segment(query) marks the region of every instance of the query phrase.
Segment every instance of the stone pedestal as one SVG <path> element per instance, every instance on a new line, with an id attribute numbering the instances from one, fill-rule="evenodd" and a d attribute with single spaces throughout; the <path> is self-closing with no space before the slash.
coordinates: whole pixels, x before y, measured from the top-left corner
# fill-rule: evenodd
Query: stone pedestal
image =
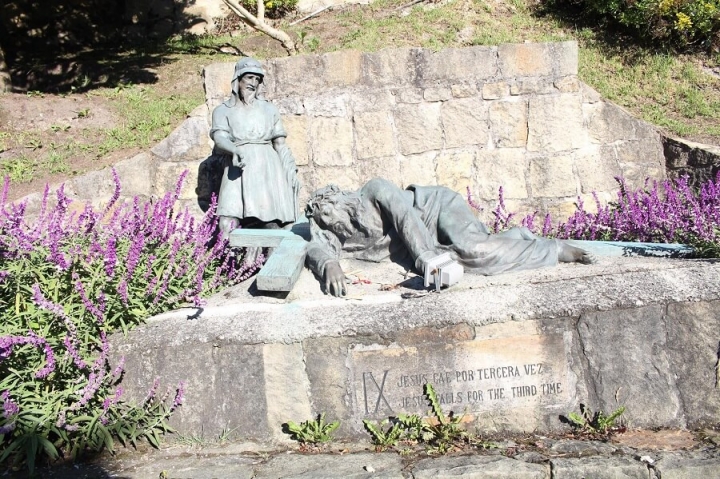
<path id="1" fill-rule="evenodd" d="M 166 384 L 187 381 L 187 400 L 172 419 L 180 433 L 216 435 L 224 428 L 235 428 L 239 437 L 269 441 L 285 440 L 280 425 L 289 420 L 304 421 L 321 412 L 342 423 L 336 435 L 341 438 L 367 438 L 361 420 L 386 418 L 404 412 L 421 414 L 429 409 L 422 395 L 422 384 L 432 383 L 446 412 L 465 413 L 468 426 L 483 431 L 556 431 L 565 428 L 558 417 L 579 409 L 579 403 L 608 412 L 626 406 L 625 420 L 633 427 L 693 427 L 718 420 L 720 397 L 716 374 L 718 335 L 720 328 L 720 265 L 702 261 L 611 257 L 589 266 L 575 264 L 493 277 L 466 275 L 461 283 L 440 293 L 425 292 L 421 278 L 412 274 L 404 280 L 404 269 L 395 264 L 343 263 L 344 269 L 363 281 L 351 285 L 348 298 L 340 299 L 321 295 L 319 282 L 306 270 L 291 293 L 261 296 L 249 281 L 215 296 L 201 312 L 189 309 L 157 316 L 125 337 L 113 337 L 113 353 L 126 356 L 127 372 L 123 386 L 139 399 L 157 376 Z"/>

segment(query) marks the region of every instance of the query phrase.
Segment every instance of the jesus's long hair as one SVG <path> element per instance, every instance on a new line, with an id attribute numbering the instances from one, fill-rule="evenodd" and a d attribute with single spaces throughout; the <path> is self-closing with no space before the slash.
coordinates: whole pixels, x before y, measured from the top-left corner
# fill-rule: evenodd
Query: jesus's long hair
<path id="1" fill-rule="evenodd" d="M 334 233 L 321 225 L 322 221 L 318 221 L 315 217 L 321 211 L 321 207 L 326 204 L 331 204 L 334 208 L 343 209 L 347 211 L 353 225 L 361 232 L 368 233 L 369 229 L 361 220 L 363 213 L 363 207 L 360 195 L 356 192 L 348 191 L 343 191 L 337 186 L 332 184 L 323 188 L 316 190 L 308 202 L 305 211 L 305 215 L 309 219 L 312 238 L 319 240 L 330 245 L 333 250 L 341 247 L 340 240 Z M 339 254 L 339 250 L 332 252 Z M 329 235 L 335 238 L 334 242 Z"/>

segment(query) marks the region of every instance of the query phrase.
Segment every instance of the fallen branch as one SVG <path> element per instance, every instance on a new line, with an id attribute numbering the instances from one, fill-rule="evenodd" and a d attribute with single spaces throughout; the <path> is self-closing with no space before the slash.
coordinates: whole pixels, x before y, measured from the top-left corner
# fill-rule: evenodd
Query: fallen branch
<path id="1" fill-rule="evenodd" d="M 253 28 L 263 33 L 280 42 L 290 56 L 299 52 L 295 43 L 288 34 L 267 24 L 264 18 L 264 4 L 263 0 L 257 0 L 258 9 L 257 17 L 252 14 L 235 0 L 223 0 L 226 5 L 244 21 Z"/>
<path id="2" fill-rule="evenodd" d="M 289 26 L 293 26 L 304 21 L 314 17 L 331 7 L 331 5 L 327 5 L 312 13 L 289 24 Z"/>
<path id="3" fill-rule="evenodd" d="M 396 8 L 396 11 L 399 11 L 409 7 L 425 1 L 426 0 L 412 0 L 412 1 L 408 3 Z"/>

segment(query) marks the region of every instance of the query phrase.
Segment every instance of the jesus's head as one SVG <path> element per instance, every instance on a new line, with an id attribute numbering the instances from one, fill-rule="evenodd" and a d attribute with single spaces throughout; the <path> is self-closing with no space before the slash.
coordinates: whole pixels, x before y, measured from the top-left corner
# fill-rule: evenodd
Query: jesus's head
<path id="1" fill-rule="evenodd" d="M 343 240 L 352 237 L 360 227 L 359 220 L 360 197 L 357 193 L 341 190 L 335 185 L 330 185 L 315 191 L 308 203 L 305 212 L 306 216 L 321 229 L 330 231 Z"/>

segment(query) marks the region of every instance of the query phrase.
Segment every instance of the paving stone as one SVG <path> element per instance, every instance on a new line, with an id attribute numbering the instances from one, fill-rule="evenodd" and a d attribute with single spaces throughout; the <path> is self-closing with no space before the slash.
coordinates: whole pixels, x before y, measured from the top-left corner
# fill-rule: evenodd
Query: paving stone
<path id="1" fill-rule="evenodd" d="M 256 467 L 254 479 L 312 479 L 337 478 L 360 479 L 369 478 L 396 479 L 402 479 L 402 460 L 398 454 L 390 453 L 360 453 L 358 454 L 334 455 L 312 455 L 288 454 L 275 456 L 265 464 Z"/>
<path id="2" fill-rule="evenodd" d="M 591 458 L 573 459 L 551 459 L 552 479 L 576 479 L 580 478 L 595 479 L 649 479 L 649 471 L 646 464 L 636 460 L 621 457 L 611 458 L 589 457 Z"/>
<path id="3" fill-rule="evenodd" d="M 531 97 L 529 101 L 528 131 L 528 142 L 527 147 L 528 151 L 539 151 L 548 152 L 568 150 L 582 147 L 588 144 L 587 132 L 583 125 L 583 114 L 580 94 L 560 94 L 558 95 L 547 95 Z"/>
<path id="4" fill-rule="evenodd" d="M 528 190 L 526 180 L 526 175 L 528 167 L 524 149 L 515 149 L 505 148 L 489 151 L 485 150 L 478 153 L 475 164 L 476 177 L 472 192 L 480 198 L 486 200 L 496 200 L 498 196 L 498 188 L 502 186 L 505 199 L 523 199 L 528 197 Z"/>
<path id="5" fill-rule="evenodd" d="M 694 436 L 691 432 L 682 430 L 661 430 L 657 431 L 651 430 L 630 430 L 621 434 L 615 435 L 611 438 L 613 443 L 643 450 L 677 450 L 691 448 L 696 445 Z"/>
<path id="6" fill-rule="evenodd" d="M 490 103 L 488 116 L 489 118 L 491 135 L 496 147 L 501 148 L 525 147 L 528 137 L 528 106 L 526 101 L 499 101 Z"/>
<path id="7" fill-rule="evenodd" d="M 396 144 L 395 134 L 392 126 L 390 113 L 386 111 L 380 111 L 378 112 L 368 112 L 355 114 L 353 121 L 355 132 L 355 147 L 358 159 L 364 159 L 374 157 L 381 157 L 394 155 L 396 152 Z"/>
<path id="8" fill-rule="evenodd" d="M 437 152 L 430 151 L 425 153 L 411 155 L 401 158 L 400 163 L 400 169 L 402 181 L 401 187 L 406 188 L 409 184 L 428 185 L 432 185 L 437 184 L 436 169 L 436 164 Z"/>
<path id="9" fill-rule="evenodd" d="M 624 110 L 618 106 L 608 102 L 600 102 L 590 105 L 585 105 L 583 108 L 584 115 L 587 121 L 589 134 L 592 141 L 598 143 L 610 143 L 625 139 L 633 139 L 634 135 L 634 127 L 638 120 L 634 118 Z"/>
<path id="10" fill-rule="evenodd" d="M 487 100 L 491 100 L 498 99 L 508 96 L 510 93 L 510 88 L 507 82 L 497 82 L 493 83 L 487 83 L 483 85 L 482 94 L 483 99 Z"/>
<path id="11" fill-rule="evenodd" d="M 501 479 L 505 478 L 522 479 L 545 479 L 550 477 L 548 465 L 534 464 L 498 456 L 462 456 L 460 457 L 445 457 L 426 459 L 420 461 L 415 464 L 412 471 L 414 479 L 448 479 L 452 478 L 475 479 Z"/>
<path id="12" fill-rule="evenodd" d="M 665 479 L 707 479 L 720 477 L 720 458 L 676 458 L 663 459 L 657 462 L 654 467 L 659 473 L 658 477 Z"/>
<path id="13" fill-rule="evenodd" d="M 419 80 L 429 86 L 440 81 L 446 82 L 453 81 L 457 82 L 466 81 L 481 81 L 495 76 L 498 72 L 497 57 L 497 48 L 486 46 L 474 46 L 462 48 L 450 48 L 437 52 L 429 50 L 419 50 L 417 67 Z"/>
<path id="14" fill-rule="evenodd" d="M 372 53 L 364 53 L 362 60 L 362 81 L 365 85 L 374 86 L 399 86 L 414 83 L 417 73 L 415 66 L 415 58 L 417 49 L 408 48 L 390 49 L 391 48 Z"/>
<path id="15" fill-rule="evenodd" d="M 309 96 L 302 101 L 307 115 L 315 117 L 319 116 L 326 117 L 340 117 L 344 118 L 348 116 L 350 98 L 348 94 L 332 93 Z"/>
<path id="16" fill-rule="evenodd" d="M 158 162 L 154 180 L 154 189 L 153 194 L 157 197 L 161 197 L 166 193 L 175 189 L 179 179 L 182 174 L 187 170 L 187 174 L 183 183 L 179 198 L 183 200 L 192 200 L 198 198 L 195 190 L 198 183 L 198 173 L 199 161 L 181 162 Z"/>
<path id="17" fill-rule="evenodd" d="M 554 84 L 551 78 L 547 77 L 529 77 L 525 78 L 520 78 L 510 84 L 510 94 L 514 96 L 519 95 L 542 95 L 555 92 Z"/>
<path id="18" fill-rule="evenodd" d="M 449 100 L 452 96 L 451 90 L 446 87 L 433 87 L 427 88 L 423 91 L 423 100 L 430 102 L 445 101 Z"/>
<path id="19" fill-rule="evenodd" d="M 576 457 L 584 457 L 605 454 L 612 454 L 616 449 L 614 446 L 604 443 L 596 441 L 588 441 L 567 439 L 554 442 L 550 448 L 550 451 L 555 454 L 561 454 L 570 455 Z"/>
<path id="20" fill-rule="evenodd" d="M 141 153 L 132 158 L 119 162 L 114 165 L 120 179 L 121 185 L 121 194 L 126 197 L 141 196 L 149 197 L 152 193 L 155 169 L 155 159 L 148 153 Z"/>
<path id="21" fill-rule="evenodd" d="M 615 178 L 620 177 L 622 173 L 615 156 L 615 149 L 611 146 L 606 146 L 592 145 L 575 151 L 575 161 L 581 186 L 582 193 L 591 193 L 594 191 L 609 191 L 618 189 L 618 183 Z"/>
<path id="22" fill-rule="evenodd" d="M 536 198 L 543 197 L 560 197 L 575 196 L 578 192 L 578 180 L 574 172 L 575 158 L 570 154 L 563 154 L 552 156 L 535 156 L 530 158 L 529 180 L 532 196 Z"/>
<path id="23" fill-rule="evenodd" d="M 157 479 L 165 471 L 167 479 L 217 479 L 221 478 L 248 479 L 253 479 L 253 460 L 244 457 L 232 456 L 219 456 L 209 460 L 196 455 L 195 457 L 171 457 L 154 461 L 150 464 L 145 464 L 113 471 L 114 475 L 109 477 L 122 477 L 136 479 Z"/>
<path id="24" fill-rule="evenodd" d="M 503 44 L 498 47 L 499 63 L 503 77 L 530 76 L 534 76 L 551 75 L 553 70 L 552 65 L 553 60 L 551 56 L 550 44 L 544 43 L 526 43 L 521 44 Z"/>
<path id="25" fill-rule="evenodd" d="M 701 305 L 686 303 L 668 305 L 667 314 L 667 329 L 668 341 L 666 351 L 675 373 L 675 379 L 682 402 L 684 413 L 690 426 L 698 427 L 707 424 L 717 423 L 720 412 L 720 396 L 718 388 L 717 364 L 718 358 L 718 331 L 720 331 L 720 311 L 718 301 Z M 698 312 L 689 313 L 693 309 Z"/>
<path id="26" fill-rule="evenodd" d="M 438 155 L 437 160 L 437 178 L 438 183 L 451 189 L 465 196 L 468 187 L 472 187 L 472 169 L 475 156 L 473 152 L 465 151 L 450 153 L 445 152 Z"/>
<path id="27" fill-rule="evenodd" d="M 325 73 L 323 76 L 328 88 L 353 86 L 360 81 L 362 74 L 362 67 L 363 53 L 356 50 L 341 50 L 343 51 L 330 52 L 322 55 L 325 65 Z"/>
<path id="28" fill-rule="evenodd" d="M 295 159 L 297 166 L 301 166 L 308 165 L 309 161 L 308 146 L 308 130 L 307 125 L 308 123 L 306 115 L 287 115 L 283 117 L 283 124 L 288 135 L 286 139 L 288 145 Z"/>

